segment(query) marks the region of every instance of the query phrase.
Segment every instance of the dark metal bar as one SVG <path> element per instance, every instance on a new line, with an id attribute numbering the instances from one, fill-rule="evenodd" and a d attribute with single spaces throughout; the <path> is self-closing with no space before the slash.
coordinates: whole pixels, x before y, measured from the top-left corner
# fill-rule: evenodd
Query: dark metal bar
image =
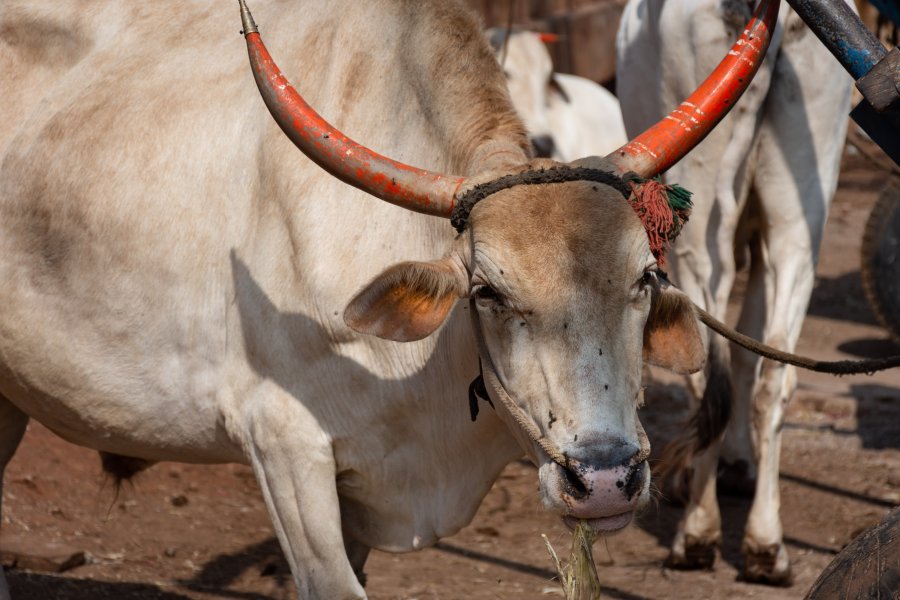
<path id="1" fill-rule="evenodd" d="M 900 167 L 900 114 L 890 112 L 882 113 L 877 112 L 867 100 L 863 99 L 850 113 L 851 117 L 866 133 L 896 164 Z"/>
<path id="2" fill-rule="evenodd" d="M 890 55 L 872 32 L 868 30 L 859 18 L 843 0 L 786 0 L 857 82 L 857 87 L 865 97 L 850 114 L 853 120 L 900 166 L 900 55 L 896 48 Z"/>
<path id="3" fill-rule="evenodd" d="M 886 55 L 887 51 L 872 32 L 868 30 L 859 18 L 843 0 L 788 0 L 788 2 L 823 43 L 836 57 L 855 80 L 860 79 Z"/>

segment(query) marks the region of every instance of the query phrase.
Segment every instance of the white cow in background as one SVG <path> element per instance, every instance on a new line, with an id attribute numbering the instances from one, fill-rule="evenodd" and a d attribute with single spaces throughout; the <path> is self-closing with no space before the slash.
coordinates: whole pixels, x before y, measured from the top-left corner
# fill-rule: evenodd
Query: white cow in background
<path id="1" fill-rule="evenodd" d="M 850 78 L 793 11 L 783 4 L 777 30 L 765 64 L 734 111 L 687 158 L 670 169 L 665 178 L 694 192 L 695 205 L 690 224 L 675 245 L 673 279 L 700 305 L 722 320 L 737 269 L 749 264 L 750 280 L 738 323 L 741 331 L 785 350 L 794 350 L 813 287 L 815 264 L 830 201 L 835 191 L 850 101 Z M 778 584 L 790 583 L 790 561 L 783 542 L 778 481 L 781 430 L 785 407 L 796 387 L 795 368 L 760 359 L 742 350 L 732 352 L 720 339 L 710 339 L 708 369 L 691 379 L 696 395 L 733 394 L 736 408 L 722 450 L 724 462 L 744 467 L 747 476 L 756 478 L 755 493 L 742 547 L 745 557 L 744 576 L 750 580 Z M 627 130 L 632 133 L 655 121 L 684 99 L 715 67 L 718 57 L 739 34 L 753 5 L 741 0 L 631 0 L 625 9 L 619 31 L 617 84 Z M 692 569 L 712 564 L 721 535 L 715 483 L 719 443 L 693 458 L 690 482 L 690 499 L 673 544 L 669 564 Z M 687 443 L 673 453 L 687 467 Z"/>
<path id="2" fill-rule="evenodd" d="M 488 35 L 503 68 L 513 104 L 527 127 L 536 155 L 566 161 L 589 155 L 606 155 L 627 142 L 619 101 L 605 88 L 586 78 L 554 72 L 551 58 L 541 34 L 528 31 L 512 31 L 506 42 L 507 33 L 505 29 L 490 29 Z"/>

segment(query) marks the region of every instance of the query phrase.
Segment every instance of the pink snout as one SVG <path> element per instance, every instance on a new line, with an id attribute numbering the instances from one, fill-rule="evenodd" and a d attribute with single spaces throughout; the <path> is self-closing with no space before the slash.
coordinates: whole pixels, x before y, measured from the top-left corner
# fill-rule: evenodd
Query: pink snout
<path id="1" fill-rule="evenodd" d="M 646 461 L 635 464 L 599 469 L 595 469 L 573 460 L 568 470 L 563 470 L 560 466 L 564 480 L 561 491 L 561 498 L 566 507 L 565 523 L 573 528 L 579 520 L 586 520 L 597 533 L 610 533 L 623 528 L 630 523 L 636 510 L 642 503 L 649 476 L 649 471 Z"/>

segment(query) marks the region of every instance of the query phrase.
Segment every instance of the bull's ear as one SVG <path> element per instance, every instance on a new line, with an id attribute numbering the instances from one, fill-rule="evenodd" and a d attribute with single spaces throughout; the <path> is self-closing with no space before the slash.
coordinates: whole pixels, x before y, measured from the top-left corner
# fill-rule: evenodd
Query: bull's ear
<path id="1" fill-rule="evenodd" d="M 685 294 L 673 287 L 663 284 L 660 289 L 654 292 L 650 313 L 644 331 L 643 357 L 646 362 L 684 374 L 696 372 L 704 366 L 707 354 L 700 328 L 700 323 L 694 310 L 693 304 Z"/>
<path id="2" fill-rule="evenodd" d="M 452 308 L 457 297 L 464 295 L 467 290 L 467 281 L 453 266 L 451 259 L 447 258 L 439 261 L 427 262 L 406 262 L 397 264 L 384 271 L 355 296 L 344 311 L 344 322 L 357 332 L 395 341 L 414 341 L 427 337 L 441 325 Z"/>

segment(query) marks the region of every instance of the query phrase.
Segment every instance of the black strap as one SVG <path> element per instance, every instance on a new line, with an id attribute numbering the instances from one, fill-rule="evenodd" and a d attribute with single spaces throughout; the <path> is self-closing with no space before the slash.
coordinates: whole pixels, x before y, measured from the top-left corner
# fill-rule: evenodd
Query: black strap
<path id="1" fill-rule="evenodd" d="M 479 374 L 470 384 L 468 389 L 470 413 L 472 422 L 475 422 L 479 411 L 478 402 L 479 398 L 488 402 L 493 409 L 494 407 L 493 403 L 490 398 L 485 386 L 481 362 L 479 361 Z"/>
<path id="2" fill-rule="evenodd" d="M 627 183 L 628 173 L 623 178 L 614 173 L 586 167 L 574 167 L 563 165 L 558 167 L 534 170 L 504 176 L 483 184 L 476 185 L 459 196 L 455 201 L 451 216 L 451 223 L 460 234 L 466 227 L 469 215 L 473 207 L 481 200 L 500 191 L 520 185 L 528 185 L 562 183 L 574 181 L 592 181 L 604 184 L 614 188 L 621 193 L 627 199 L 632 191 Z"/>

